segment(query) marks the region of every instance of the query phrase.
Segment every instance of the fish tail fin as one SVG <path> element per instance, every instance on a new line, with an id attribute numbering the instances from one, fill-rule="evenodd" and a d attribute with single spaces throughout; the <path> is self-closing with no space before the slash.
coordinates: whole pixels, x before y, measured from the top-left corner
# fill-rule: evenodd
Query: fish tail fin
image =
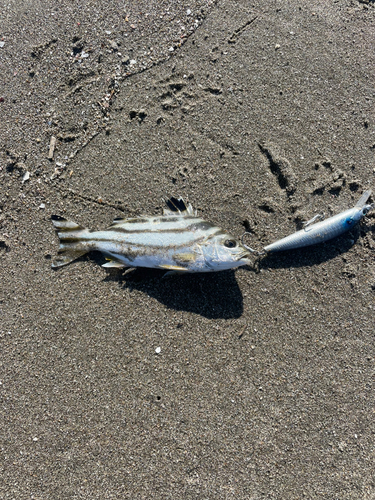
<path id="1" fill-rule="evenodd" d="M 367 201 L 371 194 L 371 189 L 369 189 L 364 192 L 361 197 L 356 204 L 355 207 L 362 208 L 366 205 Z"/>
<path id="2" fill-rule="evenodd" d="M 82 246 L 82 236 L 90 231 L 89 230 L 71 221 L 69 221 L 62 217 L 52 214 L 51 219 L 60 241 L 60 247 L 59 245 L 58 255 L 52 264 L 52 268 L 58 268 L 66 265 L 90 251 Z"/>

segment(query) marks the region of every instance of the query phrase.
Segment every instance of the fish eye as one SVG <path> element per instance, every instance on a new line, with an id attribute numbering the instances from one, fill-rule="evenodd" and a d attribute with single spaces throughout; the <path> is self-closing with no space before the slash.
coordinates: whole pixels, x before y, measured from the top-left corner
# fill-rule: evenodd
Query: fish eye
<path id="1" fill-rule="evenodd" d="M 228 248 L 235 248 L 237 246 L 237 242 L 234 240 L 229 240 L 229 239 L 224 242 L 224 246 L 226 246 Z"/>

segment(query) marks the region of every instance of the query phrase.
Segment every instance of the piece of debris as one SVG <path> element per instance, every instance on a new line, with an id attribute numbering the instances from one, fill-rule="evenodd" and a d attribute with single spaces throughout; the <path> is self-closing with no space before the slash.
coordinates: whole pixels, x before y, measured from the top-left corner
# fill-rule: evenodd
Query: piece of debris
<path id="1" fill-rule="evenodd" d="M 239 340 L 240 339 L 242 338 L 245 331 L 247 327 L 247 324 L 245 324 L 241 329 L 238 335 Z"/>
<path id="2" fill-rule="evenodd" d="M 22 181 L 22 183 L 24 183 L 29 180 L 30 176 L 30 172 L 28 171 L 26 171 L 23 176 Z"/>
<path id="3" fill-rule="evenodd" d="M 45 204 L 43 203 L 39 205 L 39 209 L 45 209 Z"/>
<path id="4" fill-rule="evenodd" d="M 161 350 L 160 346 L 159 348 L 158 346 L 155 350 L 156 355 L 157 354 L 160 354 Z"/>
<path id="5" fill-rule="evenodd" d="M 56 144 L 56 140 L 57 140 L 55 136 L 52 136 L 50 142 L 49 152 L 48 155 L 48 159 L 53 159 L 54 151 Z"/>
<path id="6" fill-rule="evenodd" d="M 118 45 L 115 41 L 111 40 L 110 39 L 109 44 L 110 48 L 114 51 L 117 52 L 119 49 Z"/>
<path id="7" fill-rule="evenodd" d="M 54 172 L 50 178 L 50 180 L 52 180 L 60 176 L 62 172 L 66 169 L 66 164 L 60 162 L 56 162 Z"/>

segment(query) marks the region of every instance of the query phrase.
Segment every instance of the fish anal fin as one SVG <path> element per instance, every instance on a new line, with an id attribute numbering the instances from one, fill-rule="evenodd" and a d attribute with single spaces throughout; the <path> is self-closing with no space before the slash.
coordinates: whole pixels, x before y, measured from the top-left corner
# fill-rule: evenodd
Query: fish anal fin
<path id="1" fill-rule="evenodd" d="M 108 260 L 110 261 L 106 263 L 101 266 L 101 267 L 106 268 L 125 268 L 129 267 L 124 263 L 116 260 Z"/>

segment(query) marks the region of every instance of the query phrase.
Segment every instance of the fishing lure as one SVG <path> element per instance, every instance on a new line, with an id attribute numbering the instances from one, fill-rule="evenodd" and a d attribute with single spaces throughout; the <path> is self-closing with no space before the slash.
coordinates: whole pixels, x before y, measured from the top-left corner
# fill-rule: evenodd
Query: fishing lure
<path id="1" fill-rule="evenodd" d="M 242 244 L 250 251 L 260 254 L 265 254 L 299 248 L 317 244 L 330 240 L 346 232 L 356 225 L 375 205 L 366 203 L 371 194 L 371 190 L 367 190 L 362 195 L 358 202 L 354 207 L 320 222 L 314 223 L 318 218 L 323 218 L 323 215 L 318 215 L 306 223 L 304 228 L 265 247 L 262 252 L 257 252 L 244 245 L 243 238 L 247 233 L 244 234 L 241 239 Z"/>
<path id="2" fill-rule="evenodd" d="M 198 217 L 190 204 L 186 204 L 182 198 L 171 198 L 166 201 L 167 207 L 162 216 L 146 216 L 130 219 L 115 219 L 110 227 L 101 231 L 92 231 L 56 215 L 52 215 L 52 221 L 60 240 L 59 255 L 52 264 L 53 269 L 68 264 L 79 257 L 93 250 L 101 251 L 109 261 L 102 267 L 133 268 L 138 267 L 157 268 L 176 273 L 211 272 L 235 268 L 249 264 L 250 252 L 232 236 L 213 224 Z"/>

